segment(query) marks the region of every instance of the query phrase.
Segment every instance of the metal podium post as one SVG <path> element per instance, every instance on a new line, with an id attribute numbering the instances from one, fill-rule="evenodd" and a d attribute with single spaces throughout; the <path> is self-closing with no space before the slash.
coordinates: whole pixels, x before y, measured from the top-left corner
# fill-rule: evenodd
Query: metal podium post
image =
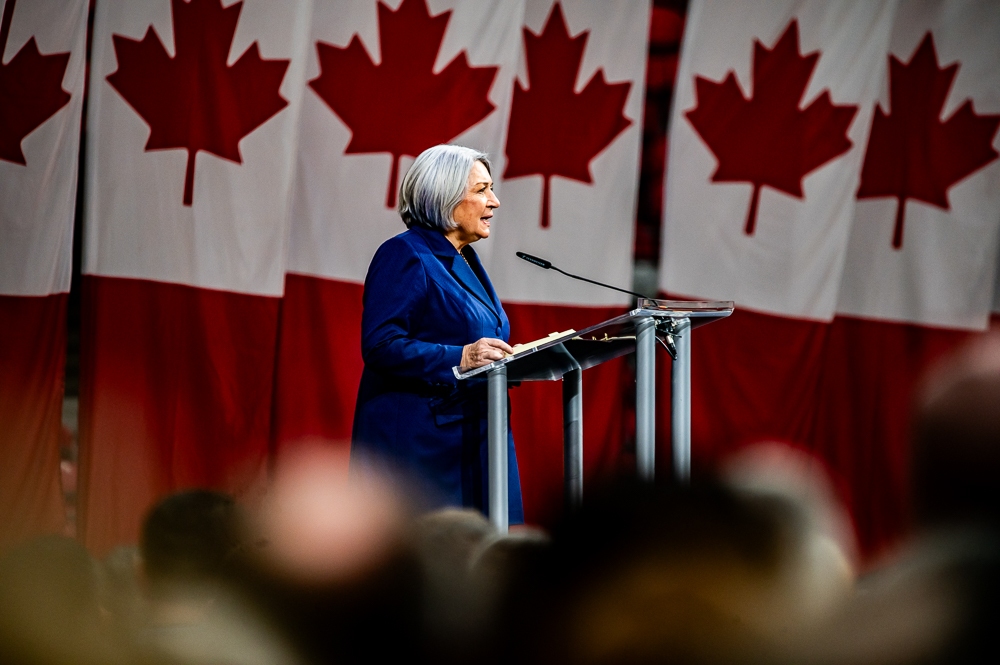
<path id="1" fill-rule="evenodd" d="M 682 482 L 689 482 L 691 470 L 691 349 L 690 319 L 685 318 L 676 320 L 675 327 L 679 334 L 674 336 L 677 358 L 672 362 L 671 379 L 672 383 L 671 399 L 672 451 L 675 477 Z"/>
<path id="2" fill-rule="evenodd" d="M 505 364 L 487 373 L 488 389 L 488 488 L 490 521 L 495 525 L 500 533 L 507 533 L 509 517 L 508 484 L 508 444 L 507 369 Z"/>
<path id="3" fill-rule="evenodd" d="M 656 326 L 654 317 L 644 317 L 636 323 L 636 456 L 638 477 L 643 481 L 653 481 L 655 474 L 655 360 Z"/>
<path id="4" fill-rule="evenodd" d="M 579 508 L 582 504 L 583 486 L 582 370 L 577 363 L 576 368 L 563 374 L 563 417 L 564 439 L 564 496 L 566 507 L 571 510 Z"/>

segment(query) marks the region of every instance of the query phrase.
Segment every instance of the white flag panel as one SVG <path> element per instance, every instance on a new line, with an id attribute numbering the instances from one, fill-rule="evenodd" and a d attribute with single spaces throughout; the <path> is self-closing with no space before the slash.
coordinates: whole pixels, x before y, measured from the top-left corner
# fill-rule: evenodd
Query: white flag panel
<path id="1" fill-rule="evenodd" d="M 273 3 L 262 0 L 222 3 L 228 12 L 238 5 L 238 22 L 227 50 L 225 31 L 216 46 L 227 51 L 225 67 L 238 69 L 240 58 L 259 59 L 288 61 L 276 93 L 288 103 L 245 134 L 238 142 L 238 160 L 222 158 L 205 150 L 198 151 L 193 162 L 193 179 L 188 183 L 188 151 L 182 148 L 144 149 L 151 137 L 151 126 L 107 78 L 123 68 L 112 35 L 139 43 L 151 27 L 170 59 L 177 58 L 172 5 L 190 9 L 196 2 L 203 11 L 215 11 L 219 0 L 192 0 L 191 5 L 175 0 L 107 0 L 96 4 L 88 117 L 90 147 L 87 166 L 87 225 L 83 271 L 88 274 L 137 278 L 245 293 L 280 296 L 284 280 L 289 199 L 298 128 L 299 106 L 303 91 L 311 1 Z M 137 66 L 148 68 L 150 81 L 164 81 L 152 58 Z M 187 183 L 192 188 L 191 205 L 184 204 Z M 197 31 L 203 20 L 186 23 L 187 30 Z M 224 116 L 215 120 L 224 125 L 235 120 Z"/>
<path id="2" fill-rule="evenodd" d="M 888 45 L 895 2 L 774 2 L 763 5 L 739 2 L 692 2 L 689 11 L 671 121 L 666 184 L 660 286 L 669 293 L 706 298 L 735 300 L 738 305 L 755 310 L 828 321 L 834 313 L 853 211 L 853 200 L 870 124 L 872 107 L 885 71 L 884 54 Z M 696 97 L 695 77 L 721 84 L 732 72 L 745 99 L 759 94 L 753 72 L 755 44 L 776 52 L 778 40 L 792 28 L 798 28 L 798 57 L 819 56 L 797 104 L 803 111 L 827 93 L 833 106 L 857 108 L 846 132 L 851 148 L 801 174 L 801 199 L 764 183 L 760 188 L 754 233 L 745 232 L 754 188 L 749 181 L 712 181 L 713 175 L 725 165 L 701 137 L 686 114 L 703 106 L 725 121 L 727 105 L 712 109 L 710 99 Z M 797 67 L 797 59 L 787 58 L 776 67 Z M 794 82 L 788 84 L 795 94 L 801 92 Z M 743 131 L 752 133 L 756 129 L 748 124 Z"/>
<path id="3" fill-rule="evenodd" d="M 912 198 L 907 199 L 903 210 L 901 247 L 894 249 L 892 241 L 899 202 L 893 197 L 861 199 L 857 201 L 837 310 L 844 314 L 956 328 L 984 329 L 988 324 L 994 296 L 1000 222 L 1000 160 L 995 159 L 947 188 L 948 210 Z M 975 114 L 999 116 L 1000 104 L 1000 4 L 988 0 L 957 2 L 939 0 L 907 2 L 896 14 L 889 51 L 900 63 L 913 65 L 914 55 L 929 32 L 937 55 L 937 69 L 958 66 L 938 120 L 946 123 L 969 99 Z M 890 100 L 890 80 L 886 77 L 881 84 L 879 104 L 885 113 L 897 113 Z M 961 151 L 985 147 L 958 143 L 950 148 Z M 1000 133 L 993 135 L 993 150 L 1000 149 Z M 949 156 L 940 154 L 931 159 L 944 160 Z"/>
<path id="4" fill-rule="evenodd" d="M 2 59 L 3 67 L 17 66 L 12 61 L 35 51 L 29 43 L 32 38 L 42 59 L 58 54 L 68 54 L 63 77 L 50 82 L 69 95 L 68 101 L 50 116 L 35 118 L 41 122 L 19 142 L 24 164 L 0 158 L 0 295 L 36 296 L 69 292 L 72 266 L 72 244 L 77 182 L 79 141 L 84 82 L 87 0 L 20 0 L 14 6 Z M 26 100 L 0 99 L 0 104 L 25 104 Z"/>

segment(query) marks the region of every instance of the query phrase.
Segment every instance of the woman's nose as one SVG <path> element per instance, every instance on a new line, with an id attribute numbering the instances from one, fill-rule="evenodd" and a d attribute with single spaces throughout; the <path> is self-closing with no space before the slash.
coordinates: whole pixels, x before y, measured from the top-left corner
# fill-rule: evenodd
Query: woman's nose
<path id="1" fill-rule="evenodd" d="M 493 208 L 497 208 L 501 205 L 495 193 L 492 189 L 489 190 L 489 196 L 488 205 Z"/>

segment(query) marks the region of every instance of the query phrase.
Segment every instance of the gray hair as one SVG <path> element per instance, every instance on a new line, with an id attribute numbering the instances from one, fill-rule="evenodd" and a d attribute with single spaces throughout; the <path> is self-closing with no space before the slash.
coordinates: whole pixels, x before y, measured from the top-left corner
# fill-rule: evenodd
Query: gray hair
<path id="1" fill-rule="evenodd" d="M 481 162 L 490 173 L 491 167 L 487 154 L 467 147 L 441 144 L 427 149 L 418 156 L 404 177 L 400 188 L 398 211 L 408 229 L 414 225 L 436 230 L 443 233 L 456 228 L 452 213 L 465 197 L 469 175 L 476 161 Z"/>

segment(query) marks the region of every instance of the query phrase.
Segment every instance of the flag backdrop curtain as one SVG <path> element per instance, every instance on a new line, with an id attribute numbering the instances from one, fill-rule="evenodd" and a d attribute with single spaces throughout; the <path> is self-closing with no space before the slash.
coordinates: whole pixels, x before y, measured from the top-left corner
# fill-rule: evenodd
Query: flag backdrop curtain
<path id="1" fill-rule="evenodd" d="M 693 340 L 693 449 L 695 466 L 709 466 L 722 454 L 745 443 L 765 439 L 785 441 L 812 450 L 829 471 L 854 517 L 862 551 L 871 554 L 899 539 L 908 523 L 908 422 L 912 390 L 922 369 L 971 333 L 988 326 L 997 266 L 997 227 L 1000 222 L 1000 163 L 996 162 L 1000 104 L 999 45 L 1000 7 L 991 2 L 784 2 L 752 7 L 733 2 L 693 2 L 690 6 L 671 125 L 666 182 L 660 288 L 668 294 L 737 301 L 733 317 L 698 331 Z"/>
<path id="2" fill-rule="evenodd" d="M 500 206 L 490 239 L 476 245 L 511 318 L 513 343 L 588 325 L 625 311 L 628 299 L 515 260 L 517 249 L 545 257 L 562 268 L 617 285 L 630 285 L 650 7 L 648 2 L 413 0 L 271 3 L 254 0 L 98 1 L 93 40 L 84 251 L 81 423 L 81 533 L 96 551 L 133 540 L 143 512 L 159 495 L 196 484 L 246 494 L 261 478 L 272 452 L 308 437 L 347 442 L 360 370 L 361 283 L 377 245 L 403 229 L 394 208 L 399 179 L 419 151 L 441 141 L 470 145 L 491 153 Z M 828 466 L 856 519 L 863 548 L 871 552 L 899 536 L 907 520 L 906 429 L 909 392 L 922 367 L 987 322 L 996 296 L 1000 182 L 997 162 L 999 9 L 991 2 L 805 2 L 749 7 L 735 2 L 691 3 L 671 119 L 659 286 L 668 295 L 737 300 L 735 316 L 698 332 L 694 341 L 694 454 L 699 468 L 746 441 L 773 437 L 810 448 Z M 525 384 L 510 391 L 527 519 L 544 524 L 559 511 L 563 487 L 559 384 Z M 588 481 L 628 463 L 630 370 L 622 359 L 585 373 L 585 473 Z M 53 130 L 54 117 L 24 139 L 24 147 Z M 663 366 L 659 396 L 667 413 L 669 365 Z"/>
<path id="3" fill-rule="evenodd" d="M 41 533 L 61 532 L 66 521 L 59 480 L 59 452 L 66 346 L 66 300 L 71 278 L 73 223 L 84 80 L 87 2 L 83 0 L 2 1 L 0 57 L 0 548 Z"/>
<path id="4" fill-rule="evenodd" d="M 144 511 L 163 494 L 190 486 L 208 487 L 246 496 L 265 475 L 268 458 L 279 305 L 284 281 L 288 216 L 311 3 L 246 0 L 224 5 L 217 0 L 148 0 L 143 2 L 107 0 L 97 3 L 92 46 L 84 251 L 81 407 L 81 533 L 87 546 L 98 552 L 135 540 Z"/>

